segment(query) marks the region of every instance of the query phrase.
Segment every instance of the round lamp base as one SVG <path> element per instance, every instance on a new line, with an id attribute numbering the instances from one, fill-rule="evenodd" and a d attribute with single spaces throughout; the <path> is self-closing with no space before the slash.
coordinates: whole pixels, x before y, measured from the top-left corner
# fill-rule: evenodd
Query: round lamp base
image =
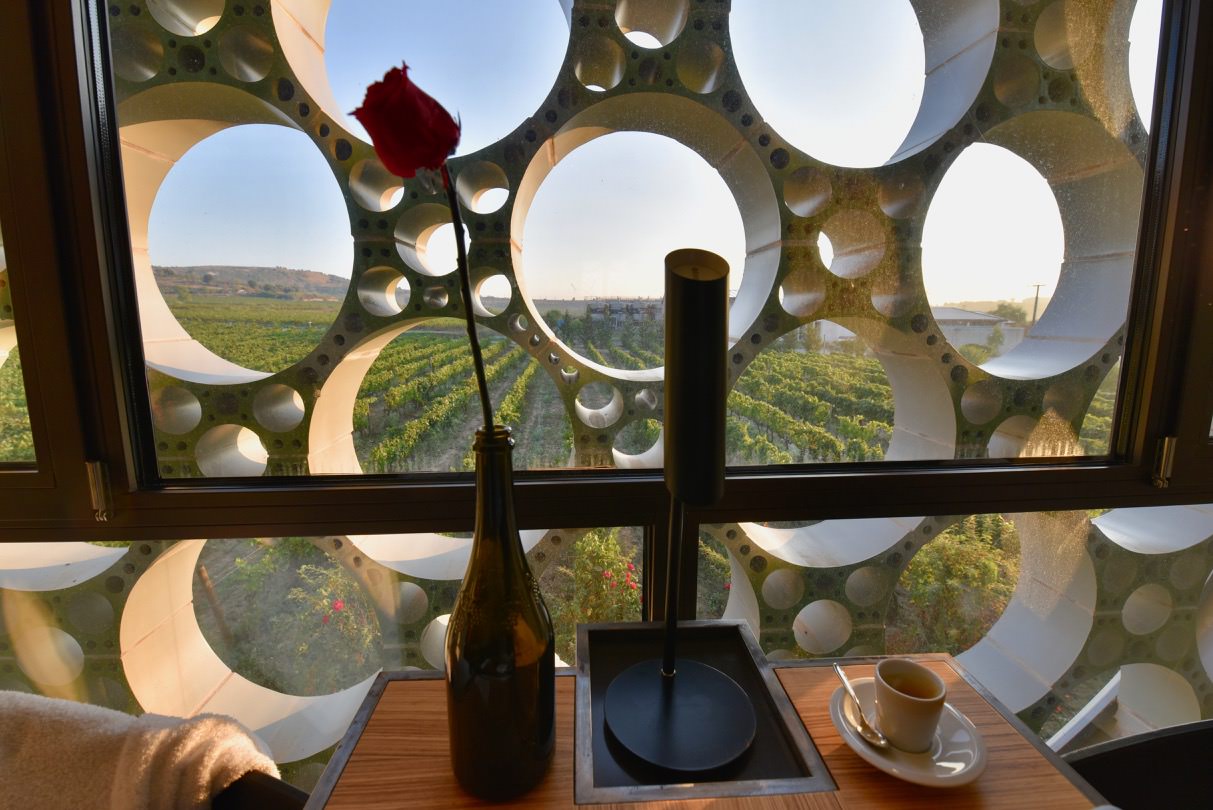
<path id="1" fill-rule="evenodd" d="M 662 660 L 652 659 L 635 664 L 616 676 L 607 689 L 604 700 L 605 726 L 621 745 L 632 754 L 649 764 L 669 770 L 690 773 L 710 771 L 725 766 L 741 757 L 752 745 L 756 732 L 756 717 L 750 699 L 733 679 L 713 667 L 687 659 L 677 659 L 675 676 L 667 677 L 661 673 Z"/>

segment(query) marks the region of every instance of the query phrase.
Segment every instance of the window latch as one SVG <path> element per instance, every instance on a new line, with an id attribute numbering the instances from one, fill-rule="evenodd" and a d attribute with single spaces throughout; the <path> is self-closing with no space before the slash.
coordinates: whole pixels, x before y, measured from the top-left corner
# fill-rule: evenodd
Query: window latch
<path id="1" fill-rule="evenodd" d="M 94 519 L 98 522 L 107 522 L 111 516 L 112 504 L 110 499 L 108 469 L 104 462 L 96 461 L 87 461 L 86 466 L 91 505 L 94 513 Z"/>
<path id="2" fill-rule="evenodd" d="M 1152 478 L 1153 485 L 1157 488 L 1167 488 L 1170 483 L 1177 444 L 1177 436 L 1165 436 L 1159 443 Z"/>

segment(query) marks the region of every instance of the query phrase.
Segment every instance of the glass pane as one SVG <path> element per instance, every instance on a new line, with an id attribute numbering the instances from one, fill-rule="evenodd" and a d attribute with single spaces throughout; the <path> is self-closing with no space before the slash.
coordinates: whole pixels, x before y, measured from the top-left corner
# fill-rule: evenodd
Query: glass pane
<path id="1" fill-rule="evenodd" d="M 3 234 L 0 230 L 0 462 L 35 462 L 35 454 L 19 354 L 9 279 L 9 270 L 5 254 Z"/>
<path id="2" fill-rule="evenodd" d="M 467 537 L 432 534 L 269 538 L 143 542 L 0 544 L 0 689 L 25 691 L 97 704 L 128 712 L 187 716 L 208 711 L 232 715 L 256 731 L 275 725 L 279 732 L 266 738 L 287 780 L 310 790 L 380 669 L 441 670 L 446 625 L 467 560 Z M 634 527 L 524 532 L 523 539 L 556 628 L 558 665 L 574 663 L 575 623 L 640 619 L 641 533 Z M 297 696 L 314 697 L 324 709 L 299 704 Z"/>
<path id="3" fill-rule="evenodd" d="M 1031 727 L 1063 749 L 1209 716 L 1213 703 L 1213 506 L 1198 505 L 1108 510 L 848 520 L 774 524 L 704 525 L 700 539 L 698 617 L 746 620 L 770 660 L 926 652 L 949 652 Z"/>
<path id="4" fill-rule="evenodd" d="M 477 315 L 498 409 L 521 437 L 517 467 L 659 467 L 663 416 L 663 256 L 673 248 L 698 247 L 721 253 L 731 265 L 727 458 L 732 465 L 1077 456 L 1108 452 L 1142 195 L 1162 2 L 1002 6 L 982 0 L 942 17 L 908 1 L 738 3 L 732 10 L 678 1 L 563 14 L 556 3 L 334 1 L 268 5 L 268 14 L 207 0 L 161 10 L 113 5 L 109 10 L 114 79 L 156 444 L 164 477 L 462 471 L 478 421 L 453 267 L 456 235 L 433 176 L 396 179 L 378 161 L 351 111 L 369 83 L 406 57 L 416 82 L 461 116 L 465 137 L 451 163 L 464 205 Z M 476 59 L 449 59 L 451 40 Z"/>

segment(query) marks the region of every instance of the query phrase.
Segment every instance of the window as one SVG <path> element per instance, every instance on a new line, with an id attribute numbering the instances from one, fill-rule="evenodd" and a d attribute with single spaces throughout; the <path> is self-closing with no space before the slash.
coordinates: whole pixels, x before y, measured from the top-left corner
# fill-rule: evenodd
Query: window
<path id="1" fill-rule="evenodd" d="M 28 463 L 35 461 L 32 432 L 30 425 L 20 361 L 9 280 L 9 270 L 3 247 L 3 233 L 0 229 L 0 352 L 5 356 L 0 366 L 0 462 Z"/>
<path id="2" fill-rule="evenodd" d="M 731 306 L 730 476 L 724 501 L 696 513 L 703 542 L 688 549 L 682 613 L 747 617 L 771 655 L 826 655 L 950 645 L 1029 723 L 1051 735 L 1072 711 L 1082 728 L 1117 733 L 1115 714 L 1091 717 L 1094 694 L 1180 696 L 1155 722 L 1210 714 L 1208 635 L 1210 502 L 1207 275 L 1209 11 L 1184 3 L 1109 3 L 1093 40 L 1070 38 L 1092 7 L 961 2 L 937 20 L 891 1 L 877 32 L 827 2 L 776 8 L 663 0 L 642 16 L 633 4 L 554 7 L 531 21 L 484 3 L 472 38 L 517 26 L 560 43 L 550 62 L 497 55 L 500 108 L 478 116 L 443 70 L 430 67 L 435 95 L 465 104 L 466 142 L 454 161 L 468 215 L 478 316 L 495 374 L 495 400 L 520 426 L 519 520 L 541 543 L 585 548 L 616 546 L 601 567 L 637 597 L 626 615 L 654 616 L 664 572 L 666 494 L 660 476 L 662 306 L 652 282 L 665 248 L 641 238 L 651 221 L 690 222 L 680 240 L 706 239 L 740 269 Z M 16 688 L 60 688 L 121 709 L 160 705 L 138 684 L 182 648 L 122 641 L 126 625 L 153 632 L 183 621 L 240 689 L 273 656 L 226 651 L 219 611 L 256 607 L 230 591 L 236 557 L 295 578 L 300 615 L 328 627 L 379 593 L 396 612 L 426 601 L 422 618 L 359 624 L 355 639 L 387 665 L 429 666 L 421 646 L 455 577 L 419 574 L 470 528 L 472 486 L 463 471 L 474 415 L 463 416 L 466 357 L 450 319 L 461 315 L 449 270 L 453 230 L 424 179 L 402 183 L 382 170 L 343 112 L 398 53 L 358 67 L 367 11 L 333 2 L 327 19 L 305 0 L 107 4 L 57 0 L 17 4 L 0 49 L 0 208 L 7 260 L 42 255 L 56 271 L 14 291 L 37 469 L 0 478 L 2 538 L 0 550 L 0 679 Z M 779 87 L 796 70 L 830 79 L 830 70 L 778 63 L 800 55 L 772 46 L 763 76 L 762 43 L 784 31 L 827 31 L 824 44 L 895 54 L 856 68 L 841 106 L 833 82 Z M 354 698 L 363 674 L 300 671 L 315 683 L 260 683 L 277 694 Z M 130 607 L 175 560 L 192 584 L 173 605 Z M 909 613 L 983 617 L 952 638 L 915 638 L 907 627 Z M 654 271 L 634 278 L 614 264 L 625 240 Z M 1159 40 L 1158 93 L 1132 86 Z M 50 650 L 65 669 L 32 672 L 20 649 Z M 798 120 L 779 92 L 836 112 Z M 893 92 L 881 65 L 922 79 L 906 93 Z M 110 482 L 89 487 L 85 462 L 100 462 Z M 368 35 L 399 45 L 396 27 L 376 24 Z M 567 269 L 580 253 L 596 263 L 581 276 Z M 313 765 L 322 748 L 281 757 Z"/>
<path id="3" fill-rule="evenodd" d="M 890 0 L 879 19 L 838 3 L 740 5 L 726 16 L 673 1 L 641 19 L 583 12 L 564 24 L 556 7 L 522 10 L 486 5 L 469 47 L 484 57 L 450 64 L 441 22 L 395 4 L 279 5 L 239 15 L 112 6 L 107 20 L 150 415 L 158 479 L 464 471 L 470 460 L 456 446 L 478 423 L 453 269 L 453 230 L 432 176 L 400 182 L 384 170 L 348 110 L 403 48 L 415 74 L 467 106 L 468 139 L 452 162 L 467 215 L 476 300 L 494 393 L 519 432 L 521 469 L 576 467 L 654 468 L 661 462 L 662 339 L 661 257 L 686 244 L 715 249 L 731 261 L 729 459 L 736 466 L 1107 455 L 1141 215 L 1161 3 L 1138 3 L 1129 24 L 1101 10 L 999 16 L 997 2 L 968 2 L 945 22 Z M 366 37 L 368 19 L 408 35 Z M 862 67 L 839 76 L 828 67 L 843 58 Z M 820 38 L 819 49 L 796 46 L 803 36 Z"/>

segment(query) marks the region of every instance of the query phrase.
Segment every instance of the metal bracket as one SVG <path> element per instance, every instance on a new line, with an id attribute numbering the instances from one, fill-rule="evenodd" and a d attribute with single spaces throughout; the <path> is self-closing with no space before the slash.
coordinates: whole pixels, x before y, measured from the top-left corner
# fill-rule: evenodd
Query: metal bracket
<path id="1" fill-rule="evenodd" d="M 91 503 L 94 513 L 94 519 L 98 522 L 107 522 L 112 514 L 112 503 L 110 497 L 108 471 L 106 463 L 98 461 L 86 461 L 86 466 Z"/>
<path id="2" fill-rule="evenodd" d="M 1157 488 L 1167 488 L 1170 483 L 1177 444 L 1177 436 L 1166 436 L 1159 443 L 1152 478 L 1153 485 Z"/>

